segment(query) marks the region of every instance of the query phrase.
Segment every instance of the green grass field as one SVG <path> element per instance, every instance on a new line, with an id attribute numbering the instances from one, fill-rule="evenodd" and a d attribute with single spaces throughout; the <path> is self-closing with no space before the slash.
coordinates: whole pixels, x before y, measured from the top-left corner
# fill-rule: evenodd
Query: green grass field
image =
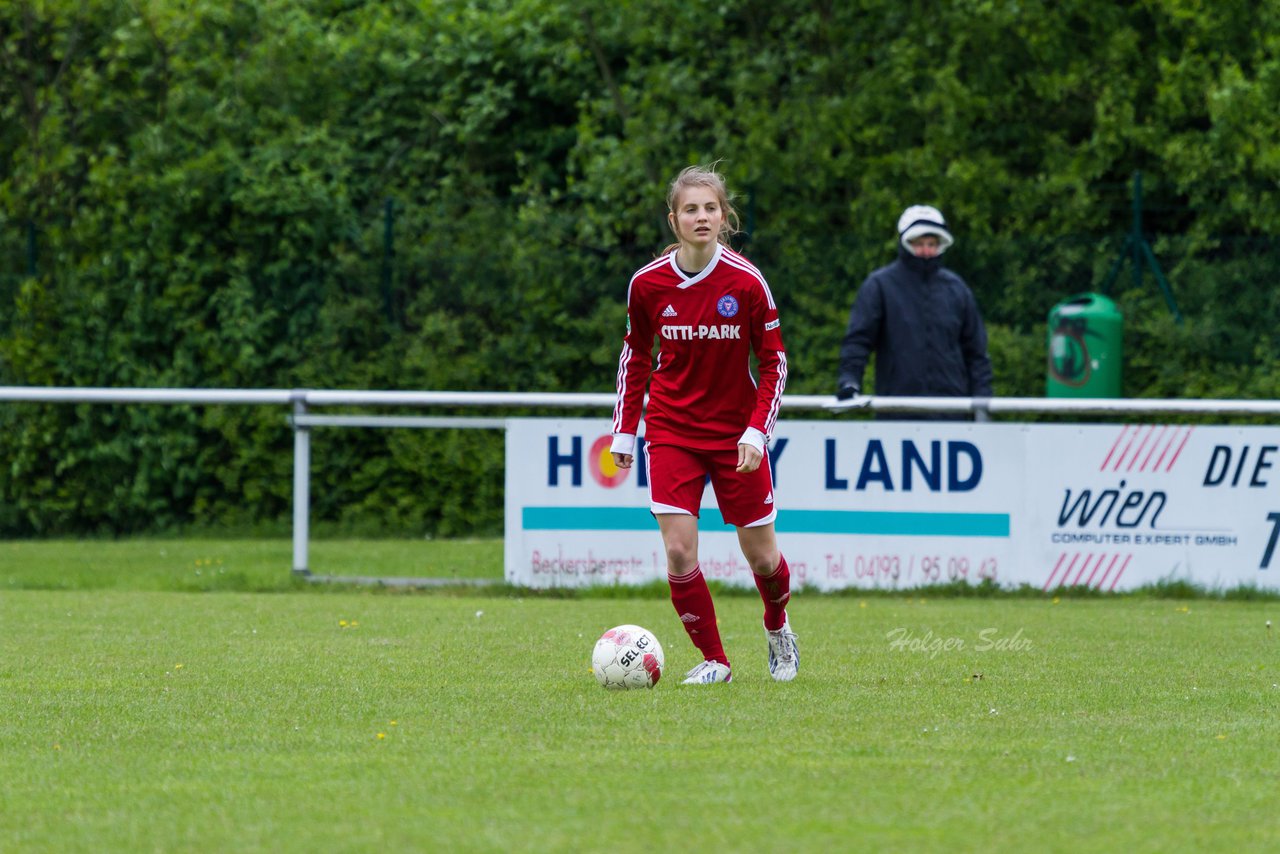
<path id="1" fill-rule="evenodd" d="M 62 590 L 111 589 L 194 592 L 203 591 L 280 592 L 308 586 L 291 577 L 292 545 L 288 539 L 138 539 L 134 540 L 32 541 L 0 542 L 0 589 L 47 589 Z M 356 576 L 369 575 L 455 579 L 501 579 L 503 558 L 501 539 L 481 540 L 320 540 L 309 543 L 309 568 L 317 574 Z"/>
<path id="2" fill-rule="evenodd" d="M 790 685 L 769 680 L 756 598 L 721 591 L 716 602 L 736 677 L 730 686 L 681 687 L 677 680 L 697 659 L 667 601 L 659 596 L 554 598 L 501 588 L 408 593 L 310 586 L 290 579 L 288 542 L 148 541 L 117 543 L 4 543 L 0 553 L 0 851 L 759 851 L 869 850 L 938 851 L 1253 851 L 1280 846 L 1275 797 L 1280 788 L 1280 643 L 1265 622 L 1280 624 L 1280 603 L 1158 598 L 968 598 L 798 595 L 790 611 L 803 651 L 801 675 Z M 501 544 L 482 543 L 314 543 L 316 568 L 354 574 L 499 576 Z M 590 649 L 601 630 L 624 621 L 648 626 L 666 646 L 668 675 L 653 691 L 613 693 L 600 689 L 589 674 Z"/>

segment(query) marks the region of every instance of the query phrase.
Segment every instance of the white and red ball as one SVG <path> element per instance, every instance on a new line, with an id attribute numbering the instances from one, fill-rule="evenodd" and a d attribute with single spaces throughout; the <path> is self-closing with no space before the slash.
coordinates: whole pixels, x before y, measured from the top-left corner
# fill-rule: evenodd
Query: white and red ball
<path id="1" fill-rule="evenodd" d="M 620 625 L 606 631 L 595 644 L 592 656 L 592 670 L 598 682 L 605 688 L 614 689 L 652 688 L 660 679 L 665 663 L 664 652 L 656 637 L 646 629 L 635 625 Z"/>

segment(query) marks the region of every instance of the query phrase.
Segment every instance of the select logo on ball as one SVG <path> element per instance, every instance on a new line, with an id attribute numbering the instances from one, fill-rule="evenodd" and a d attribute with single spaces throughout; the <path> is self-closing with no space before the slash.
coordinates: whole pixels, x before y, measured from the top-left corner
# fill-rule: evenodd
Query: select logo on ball
<path id="1" fill-rule="evenodd" d="M 590 449 L 588 456 L 588 468 L 593 479 L 602 486 L 608 488 L 617 487 L 625 481 L 629 473 L 628 469 L 621 469 L 614 463 L 610 449 L 612 444 L 612 435 L 604 435 L 596 439 Z"/>
<path id="2" fill-rule="evenodd" d="M 592 672 L 601 686 L 613 690 L 622 690 L 654 687 L 660 680 L 665 663 L 665 656 L 661 645 L 652 633 L 638 625 L 624 624 L 613 628 L 605 632 L 596 643 L 592 653 Z"/>

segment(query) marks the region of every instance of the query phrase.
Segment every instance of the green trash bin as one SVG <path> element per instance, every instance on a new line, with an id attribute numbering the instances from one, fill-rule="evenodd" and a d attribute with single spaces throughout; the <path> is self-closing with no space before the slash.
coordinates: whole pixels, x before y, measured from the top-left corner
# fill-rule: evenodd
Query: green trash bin
<path id="1" fill-rule="evenodd" d="M 1069 298 L 1053 307 L 1048 316 L 1047 397 L 1108 398 L 1121 398 L 1122 334 L 1123 318 L 1115 303 L 1105 296 L 1097 293 L 1084 293 Z"/>

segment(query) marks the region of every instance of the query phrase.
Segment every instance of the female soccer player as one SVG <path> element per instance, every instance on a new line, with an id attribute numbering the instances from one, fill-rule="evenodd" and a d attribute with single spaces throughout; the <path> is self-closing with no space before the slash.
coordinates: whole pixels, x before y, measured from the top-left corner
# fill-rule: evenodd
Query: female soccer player
<path id="1" fill-rule="evenodd" d="M 713 168 L 686 167 L 670 185 L 668 222 L 678 241 L 631 277 L 627 299 L 628 328 L 620 358 L 611 452 L 619 468 L 631 468 L 646 387 L 650 395 L 645 417 L 651 512 L 656 516 L 664 543 L 673 606 L 704 661 L 690 671 L 683 684 L 729 683 L 732 671 L 719 635 L 712 597 L 698 564 L 698 514 L 708 475 L 725 522 L 736 527 L 739 543 L 763 599 L 770 674 L 777 681 L 790 681 L 798 674 L 799 654 L 785 608 L 790 596 L 790 569 L 777 547 L 772 476 L 766 447 L 780 407 L 788 367 L 775 304 L 763 274 L 727 244 L 738 223 L 723 180 Z M 759 385 L 749 369 L 752 352 L 758 359 Z M 659 343 L 656 366 L 652 351 L 655 337 Z"/>

